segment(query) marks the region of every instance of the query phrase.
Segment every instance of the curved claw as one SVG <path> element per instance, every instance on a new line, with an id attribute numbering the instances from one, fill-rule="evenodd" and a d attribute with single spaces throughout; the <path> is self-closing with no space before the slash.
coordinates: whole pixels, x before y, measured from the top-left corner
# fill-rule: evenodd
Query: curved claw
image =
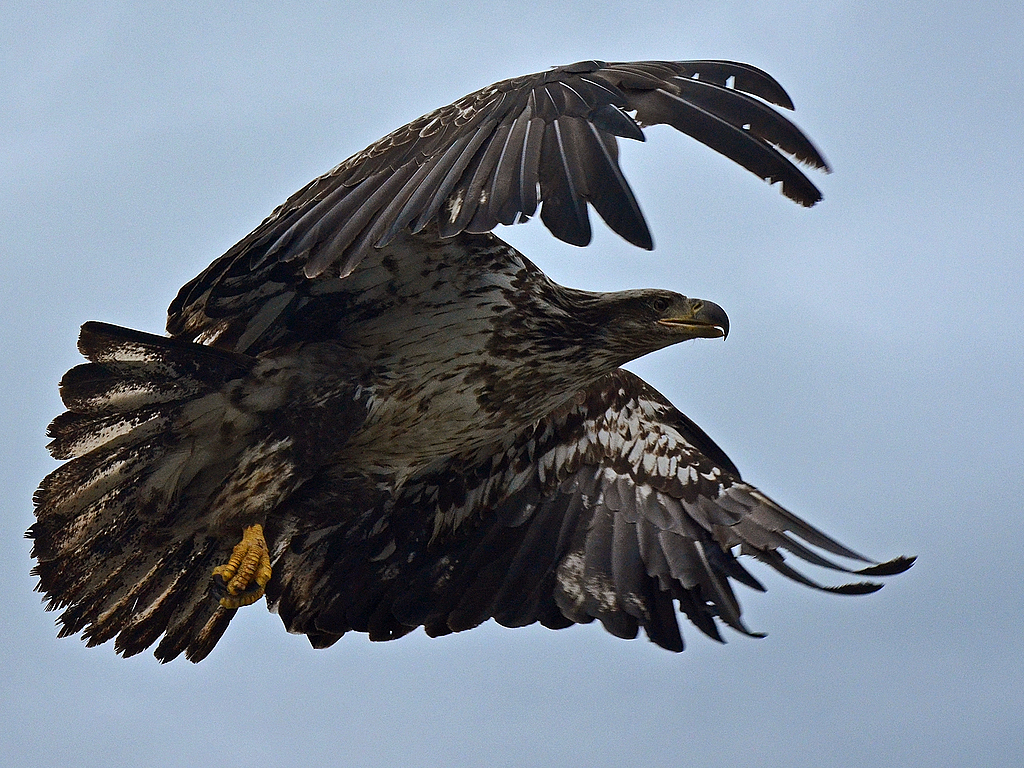
<path id="1" fill-rule="evenodd" d="M 213 569 L 213 576 L 218 585 L 222 587 L 227 594 L 220 599 L 220 604 L 227 608 L 236 608 L 252 604 L 262 597 L 272 574 L 269 556 L 269 552 L 260 523 L 243 529 L 242 539 L 234 548 L 228 562 Z"/>

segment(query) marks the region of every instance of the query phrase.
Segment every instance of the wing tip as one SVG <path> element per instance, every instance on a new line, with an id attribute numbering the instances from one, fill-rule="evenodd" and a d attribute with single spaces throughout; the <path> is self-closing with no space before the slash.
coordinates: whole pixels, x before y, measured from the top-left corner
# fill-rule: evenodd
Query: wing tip
<path id="1" fill-rule="evenodd" d="M 911 568 L 917 560 L 916 556 L 902 556 L 902 555 L 888 561 L 874 565 L 859 569 L 855 573 L 859 575 L 882 577 L 898 575 L 905 572 Z"/>
<path id="2" fill-rule="evenodd" d="M 856 570 L 850 572 L 854 574 L 877 577 L 886 577 L 900 574 L 910 569 L 916 561 L 916 556 L 899 556 L 888 561 Z M 825 591 L 836 594 L 849 595 L 861 595 L 874 593 L 882 589 L 883 584 L 871 581 L 864 581 L 841 585 L 824 587 Z"/>

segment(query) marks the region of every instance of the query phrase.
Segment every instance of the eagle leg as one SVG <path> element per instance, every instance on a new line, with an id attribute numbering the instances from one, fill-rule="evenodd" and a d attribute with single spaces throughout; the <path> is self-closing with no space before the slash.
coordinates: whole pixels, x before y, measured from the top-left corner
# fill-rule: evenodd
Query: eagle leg
<path id="1" fill-rule="evenodd" d="M 227 593 L 220 601 L 221 605 L 227 608 L 237 608 L 253 604 L 262 597 L 272 574 L 268 548 L 260 523 L 243 528 L 242 539 L 234 548 L 228 562 L 213 569 L 213 578 Z"/>

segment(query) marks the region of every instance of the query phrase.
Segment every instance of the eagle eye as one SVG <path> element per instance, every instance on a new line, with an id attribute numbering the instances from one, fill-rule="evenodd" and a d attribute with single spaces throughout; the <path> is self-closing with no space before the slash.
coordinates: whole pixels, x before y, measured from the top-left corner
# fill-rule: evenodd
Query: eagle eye
<path id="1" fill-rule="evenodd" d="M 656 296 L 651 302 L 651 306 L 654 311 L 659 314 L 663 313 L 671 306 L 672 302 L 668 297 L 662 296 Z"/>

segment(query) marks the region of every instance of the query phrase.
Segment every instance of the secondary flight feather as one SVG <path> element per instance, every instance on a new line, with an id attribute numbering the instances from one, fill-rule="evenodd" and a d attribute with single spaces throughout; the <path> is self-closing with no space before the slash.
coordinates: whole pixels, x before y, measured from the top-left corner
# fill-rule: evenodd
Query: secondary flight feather
<path id="1" fill-rule="evenodd" d="M 352 630 L 386 641 L 422 627 L 434 637 L 487 622 L 557 628 L 598 620 L 616 637 L 646 635 L 663 648 L 683 650 L 678 613 L 718 640 L 720 623 L 748 634 L 732 584 L 764 589 L 741 559 L 747 554 L 807 586 L 853 595 L 877 590 L 875 581 L 823 586 L 793 567 L 782 553 L 827 569 L 877 578 L 907 570 L 909 557 L 876 564 L 795 516 L 745 481 L 719 446 L 655 390 L 619 366 L 643 354 L 687 339 L 724 337 L 730 329 L 725 310 L 711 302 L 657 289 L 596 293 L 560 287 L 490 230 L 538 216 L 555 237 L 580 246 L 591 241 L 590 206 L 617 234 L 645 249 L 654 241 L 618 162 L 617 140 L 644 140 L 643 126 L 666 123 L 729 158 L 808 207 L 822 197 L 798 165 L 828 170 L 824 159 L 802 132 L 770 105 L 793 108 L 781 85 L 756 67 L 724 61 L 606 63 L 589 61 L 497 83 L 409 123 L 311 182 L 179 292 L 169 309 L 167 338 L 95 322 L 84 325 L 78 346 L 88 361 L 68 372 L 60 384 L 67 411 L 50 424 L 51 452 L 65 463 L 45 479 L 36 495 L 33 556 L 48 608 L 60 609 L 61 636 L 81 632 L 89 645 L 114 639 L 116 651 L 130 656 L 155 644 L 159 660 L 208 656 L 237 610 L 264 597 L 288 628 L 324 648 Z"/>

